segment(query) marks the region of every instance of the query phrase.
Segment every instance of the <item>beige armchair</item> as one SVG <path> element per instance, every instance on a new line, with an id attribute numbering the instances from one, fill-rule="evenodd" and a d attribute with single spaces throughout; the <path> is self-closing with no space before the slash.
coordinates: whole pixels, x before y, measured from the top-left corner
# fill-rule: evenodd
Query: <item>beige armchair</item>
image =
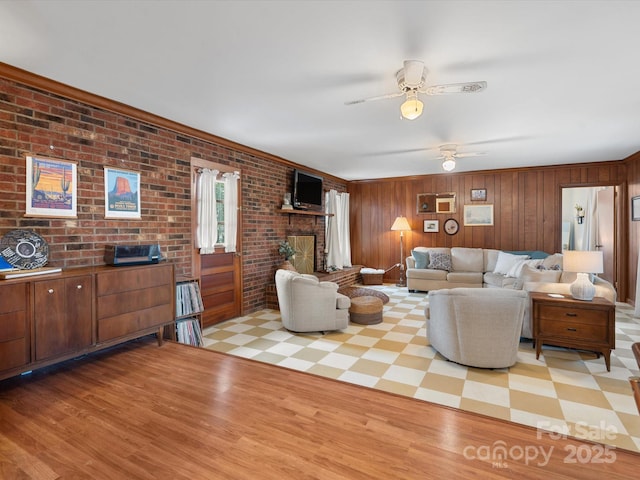
<path id="1" fill-rule="evenodd" d="M 503 368 L 511 366 L 516 362 L 525 309 L 529 300 L 527 292 L 519 290 L 498 289 L 454 288 L 433 291 L 429 293 L 429 303 L 425 313 L 427 317 L 427 337 L 433 347 L 442 355 L 451 361 L 470 366 L 485 368 Z"/>
<path id="2" fill-rule="evenodd" d="M 321 282 L 314 275 L 302 274 L 293 271 L 278 269 L 275 276 L 277 294 L 283 326 L 288 330 L 295 332 L 305 332 L 326 331 L 343 329 L 348 326 L 350 301 L 349 297 L 338 293 L 338 285 L 333 282 Z"/>

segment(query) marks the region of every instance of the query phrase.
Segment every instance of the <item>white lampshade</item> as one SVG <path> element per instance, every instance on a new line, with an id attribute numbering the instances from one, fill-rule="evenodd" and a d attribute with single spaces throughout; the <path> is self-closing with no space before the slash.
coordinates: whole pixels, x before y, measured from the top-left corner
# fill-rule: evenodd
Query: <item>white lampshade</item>
<path id="1" fill-rule="evenodd" d="M 419 100 L 416 92 L 408 92 L 407 97 L 404 103 L 400 106 L 401 113 L 404 118 L 412 120 L 418 118 L 422 114 L 423 110 L 423 103 Z"/>
<path id="2" fill-rule="evenodd" d="M 392 231 L 409 231 L 412 229 L 411 228 L 406 217 L 402 216 L 398 216 L 395 220 L 391 228 Z"/>
<path id="3" fill-rule="evenodd" d="M 563 251 L 563 270 L 569 272 L 592 273 L 603 273 L 603 255 L 601 251 Z"/>
<path id="4" fill-rule="evenodd" d="M 595 295 L 595 287 L 589 277 L 589 273 L 603 273 L 603 255 L 601 251 L 563 251 L 563 270 L 577 273 L 577 277 L 570 287 L 570 291 L 574 299 L 591 301 Z"/>
<path id="5" fill-rule="evenodd" d="M 446 171 L 451 171 L 455 169 L 456 164 L 454 159 L 452 158 L 448 158 L 450 159 L 445 159 L 442 164 L 442 168 Z"/>

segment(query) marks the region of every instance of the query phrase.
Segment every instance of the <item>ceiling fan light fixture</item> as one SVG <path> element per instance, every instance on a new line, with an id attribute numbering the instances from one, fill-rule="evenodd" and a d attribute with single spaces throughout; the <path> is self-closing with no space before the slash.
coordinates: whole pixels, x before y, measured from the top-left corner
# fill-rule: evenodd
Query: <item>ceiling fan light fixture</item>
<path id="1" fill-rule="evenodd" d="M 442 166 L 442 167 L 445 171 L 449 172 L 454 170 L 456 165 L 455 160 L 452 158 L 448 158 L 443 161 Z"/>
<path id="2" fill-rule="evenodd" d="M 411 120 L 418 118 L 422 114 L 423 110 L 423 103 L 418 98 L 417 92 L 411 91 L 407 92 L 405 101 L 400 108 L 403 119 L 404 118 Z"/>

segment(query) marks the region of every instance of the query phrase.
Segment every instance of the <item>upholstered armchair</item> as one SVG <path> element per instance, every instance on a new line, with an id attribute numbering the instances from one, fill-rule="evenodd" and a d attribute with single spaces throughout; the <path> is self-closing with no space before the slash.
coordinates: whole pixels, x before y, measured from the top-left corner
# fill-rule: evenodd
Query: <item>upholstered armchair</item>
<path id="1" fill-rule="evenodd" d="M 327 331 L 342 329 L 348 327 L 350 301 L 348 297 L 337 292 L 339 286 L 333 282 L 322 282 L 313 275 L 303 274 L 287 270 L 280 269 L 275 273 L 276 289 L 283 326 L 288 330 L 295 332 Z"/>
<path id="2" fill-rule="evenodd" d="M 528 300 L 528 293 L 520 290 L 498 289 L 454 288 L 433 291 L 429 293 L 429 303 L 425 313 L 428 319 L 427 326 L 427 337 L 433 347 L 448 360 L 465 365 L 484 368 L 503 368 L 511 366 L 516 363 L 519 343 L 525 310 Z"/>

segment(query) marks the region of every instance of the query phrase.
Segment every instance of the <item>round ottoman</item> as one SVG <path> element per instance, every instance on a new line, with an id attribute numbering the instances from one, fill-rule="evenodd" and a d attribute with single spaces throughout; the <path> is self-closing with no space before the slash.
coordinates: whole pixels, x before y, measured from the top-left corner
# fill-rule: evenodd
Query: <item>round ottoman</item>
<path id="1" fill-rule="evenodd" d="M 350 321 L 355 323 L 368 325 L 381 323 L 382 319 L 383 303 L 381 299 L 373 296 L 360 296 L 351 299 L 351 305 L 349 309 L 350 315 Z"/>

